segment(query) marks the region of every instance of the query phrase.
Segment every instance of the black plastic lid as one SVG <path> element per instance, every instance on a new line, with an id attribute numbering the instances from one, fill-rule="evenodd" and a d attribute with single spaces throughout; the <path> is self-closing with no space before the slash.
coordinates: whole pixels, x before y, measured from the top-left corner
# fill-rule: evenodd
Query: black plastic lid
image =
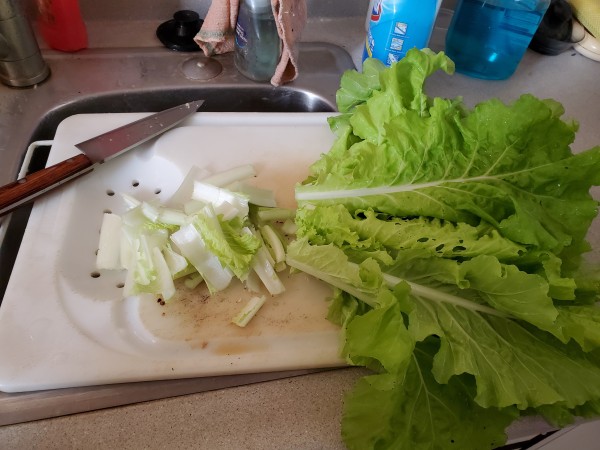
<path id="1" fill-rule="evenodd" d="M 157 29 L 156 34 L 158 38 L 167 48 L 178 51 L 187 52 L 199 51 L 200 48 L 193 39 L 201 28 L 203 21 L 199 17 L 198 13 L 190 10 L 180 10 L 175 13 L 172 19 L 161 24 Z"/>

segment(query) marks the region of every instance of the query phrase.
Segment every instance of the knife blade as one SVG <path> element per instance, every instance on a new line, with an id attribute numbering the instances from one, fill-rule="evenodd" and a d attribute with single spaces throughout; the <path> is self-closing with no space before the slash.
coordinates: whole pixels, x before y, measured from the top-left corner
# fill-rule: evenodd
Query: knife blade
<path id="1" fill-rule="evenodd" d="M 82 153 L 54 165 L 33 173 L 6 185 L 0 187 L 0 216 L 7 214 L 20 206 L 33 200 L 59 186 L 92 171 L 99 165 L 159 135 L 172 128 L 197 111 L 205 100 L 197 100 L 180 105 L 140 119 L 75 145 Z"/>

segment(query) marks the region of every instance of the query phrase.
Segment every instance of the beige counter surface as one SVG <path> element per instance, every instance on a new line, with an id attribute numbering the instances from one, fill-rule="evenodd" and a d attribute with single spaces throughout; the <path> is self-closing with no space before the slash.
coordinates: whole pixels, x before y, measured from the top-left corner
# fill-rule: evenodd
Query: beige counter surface
<path id="1" fill-rule="evenodd" d="M 154 401 L 20 424 L 0 427 L 0 448 L 7 449 L 172 449 L 304 449 L 322 449 L 335 450 L 344 448 L 340 435 L 340 421 L 344 394 L 365 371 L 359 369 L 350 368 L 267 382 Z"/>

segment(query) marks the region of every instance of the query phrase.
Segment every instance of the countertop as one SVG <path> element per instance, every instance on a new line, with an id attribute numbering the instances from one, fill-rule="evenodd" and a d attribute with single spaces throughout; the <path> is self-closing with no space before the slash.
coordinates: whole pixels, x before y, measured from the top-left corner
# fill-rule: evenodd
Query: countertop
<path id="1" fill-rule="evenodd" d="M 340 436 L 340 420 L 344 394 L 365 371 L 357 368 L 349 368 L 189 395 L 20 424 L 0 427 L 0 446 L 6 449 L 160 448 L 253 449 L 344 449 Z M 506 82 L 492 82 L 470 79 L 461 75 L 433 77 L 430 94 L 450 96 L 462 95 L 469 104 L 494 96 L 510 101 L 521 93 L 530 92 L 538 96 L 555 98 L 565 105 L 566 116 L 578 120 L 581 126 L 574 148 L 580 150 L 600 144 L 598 125 L 600 121 L 600 64 L 586 59 L 572 50 L 557 56 L 544 56 L 528 51 L 516 74 Z M 311 20 L 303 35 L 306 41 L 327 41 L 344 47 L 359 65 L 362 50 L 364 18 Z M 131 38 L 128 44 L 135 45 L 138 34 L 132 26 L 124 24 Z M 435 35 L 431 45 L 434 50 L 441 50 L 443 45 L 439 35 Z M 111 45 L 109 41 L 91 41 L 91 45 Z M 98 23 L 90 26 L 101 28 L 108 24 Z"/>
<path id="2" fill-rule="evenodd" d="M 344 449 L 339 436 L 343 393 L 364 373 L 359 369 L 343 369 L 332 372 L 326 372 L 179 397 L 10 426 L 0 427 L 0 440 L 3 449 L 90 449 L 111 448 L 115 449 L 168 448 L 173 450 L 190 448 L 199 449 Z"/>

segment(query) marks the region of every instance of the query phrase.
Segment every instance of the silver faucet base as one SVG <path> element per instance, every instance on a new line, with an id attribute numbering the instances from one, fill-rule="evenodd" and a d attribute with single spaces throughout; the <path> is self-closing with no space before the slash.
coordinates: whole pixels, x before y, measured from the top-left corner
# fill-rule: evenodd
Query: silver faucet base
<path id="1" fill-rule="evenodd" d="M 16 87 L 26 87 L 35 85 L 46 79 L 50 73 L 49 69 L 42 57 L 39 47 L 32 29 L 27 19 L 20 10 L 18 2 L 11 0 L 0 0 L 0 82 L 6 85 Z"/>
<path id="2" fill-rule="evenodd" d="M 38 54 L 34 54 L 27 58 L 17 61 L 4 61 L 0 62 L 0 82 L 8 86 L 17 87 L 28 87 L 33 86 L 42 82 L 50 75 L 50 70 L 42 58 L 38 50 Z"/>

